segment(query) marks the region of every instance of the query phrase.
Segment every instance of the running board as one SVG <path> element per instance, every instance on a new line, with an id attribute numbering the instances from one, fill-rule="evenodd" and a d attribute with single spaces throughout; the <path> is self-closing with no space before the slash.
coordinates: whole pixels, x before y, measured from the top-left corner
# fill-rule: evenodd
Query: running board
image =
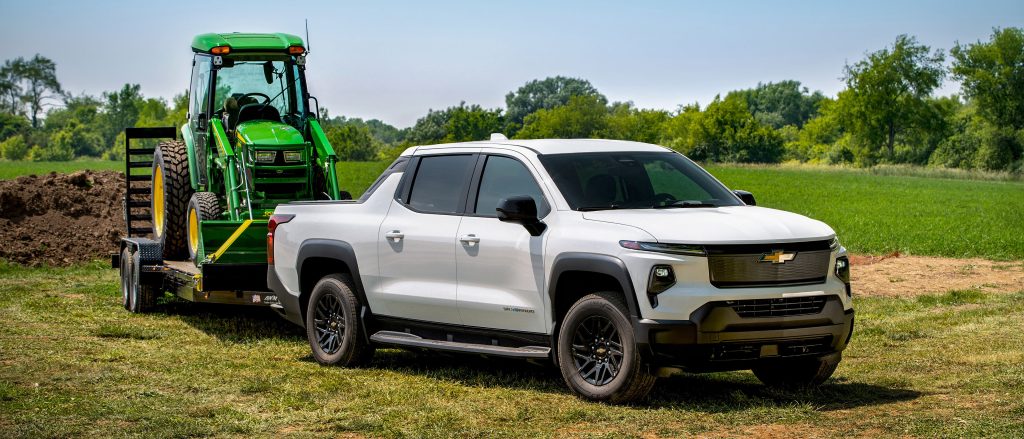
<path id="1" fill-rule="evenodd" d="M 396 345 L 406 347 L 415 347 L 457 352 L 520 358 L 548 358 L 551 351 L 549 347 L 536 346 L 510 347 L 426 339 L 413 334 L 393 331 L 379 331 L 370 336 L 370 340 L 377 343 Z"/>

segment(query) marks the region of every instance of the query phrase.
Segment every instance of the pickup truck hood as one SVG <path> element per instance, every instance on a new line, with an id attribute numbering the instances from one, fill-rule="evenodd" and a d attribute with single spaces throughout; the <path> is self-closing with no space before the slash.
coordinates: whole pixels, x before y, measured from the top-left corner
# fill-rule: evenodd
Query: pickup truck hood
<path id="1" fill-rule="evenodd" d="M 678 243 L 707 244 L 776 243 L 830 239 L 835 232 L 824 223 L 797 214 L 773 209 L 751 206 L 732 206 L 713 208 L 694 208 L 615 210 L 584 212 L 583 217 L 588 220 L 620 224 L 641 228 L 656 238 L 659 242 Z"/>

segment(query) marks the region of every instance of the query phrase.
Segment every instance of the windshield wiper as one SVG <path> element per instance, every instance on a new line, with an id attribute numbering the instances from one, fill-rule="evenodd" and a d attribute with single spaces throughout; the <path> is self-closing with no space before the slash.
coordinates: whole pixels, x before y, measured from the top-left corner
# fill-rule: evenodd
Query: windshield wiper
<path id="1" fill-rule="evenodd" d="M 602 206 L 593 206 L 581 207 L 574 209 L 582 212 L 592 211 L 611 210 L 620 209 L 621 206 L 613 204 L 614 205 Z"/>
<path id="2" fill-rule="evenodd" d="M 718 207 L 717 205 L 700 201 L 694 200 L 679 200 L 669 204 L 660 206 L 651 206 L 655 209 L 680 208 L 695 208 L 714 207 Z"/>

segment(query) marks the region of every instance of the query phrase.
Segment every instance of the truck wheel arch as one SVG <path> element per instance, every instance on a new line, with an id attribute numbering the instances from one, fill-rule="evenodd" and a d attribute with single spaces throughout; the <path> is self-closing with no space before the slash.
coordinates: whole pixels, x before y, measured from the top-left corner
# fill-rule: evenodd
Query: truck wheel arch
<path id="1" fill-rule="evenodd" d="M 557 323 L 560 318 L 558 304 L 559 283 L 565 275 L 571 275 L 580 273 L 598 275 L 606 280 L 613 279 L 617 284 L 618 290 L 622 292 L 631 318 L 640 319 L 639 307 L 629 272 L 624 262 L 613 256 L 591 253 L 573 252 L 559 254 L 553 263 L 548 291 L 549 301 L 552 305 L 552 319 Z M 567 311 L 567 307 L 561 312 Z"/>
<path id="2" fill-rule="evenodd" d="M 308 239 L 301 244 L 297 253 L 296 267 L 300 290 L 300 314 L 304 315 L 307 300 L 313 288 L 321 277 L 331 274 L 339 273 L 350 275 L 355 287 L 355 294 L 363 307 L 368 307 L 359 272 L 357 259 L 354 250 L 350 244 L 341 240 L 318 239 Z"/>

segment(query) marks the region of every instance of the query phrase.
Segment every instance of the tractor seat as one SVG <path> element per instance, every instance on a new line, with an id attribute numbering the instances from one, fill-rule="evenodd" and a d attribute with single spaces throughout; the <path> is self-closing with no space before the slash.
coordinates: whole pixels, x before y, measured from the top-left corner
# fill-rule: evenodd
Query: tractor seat
<path id="1" fill-rule="evenodd" d="M 253 103 L 244 105 L 239 109 L 237 119 L 234 125 L 236 127 L 241 124 L 248 121 L 257 120 L 281 121 L 281 117 L 277 108 L 270 105 Z"/>

